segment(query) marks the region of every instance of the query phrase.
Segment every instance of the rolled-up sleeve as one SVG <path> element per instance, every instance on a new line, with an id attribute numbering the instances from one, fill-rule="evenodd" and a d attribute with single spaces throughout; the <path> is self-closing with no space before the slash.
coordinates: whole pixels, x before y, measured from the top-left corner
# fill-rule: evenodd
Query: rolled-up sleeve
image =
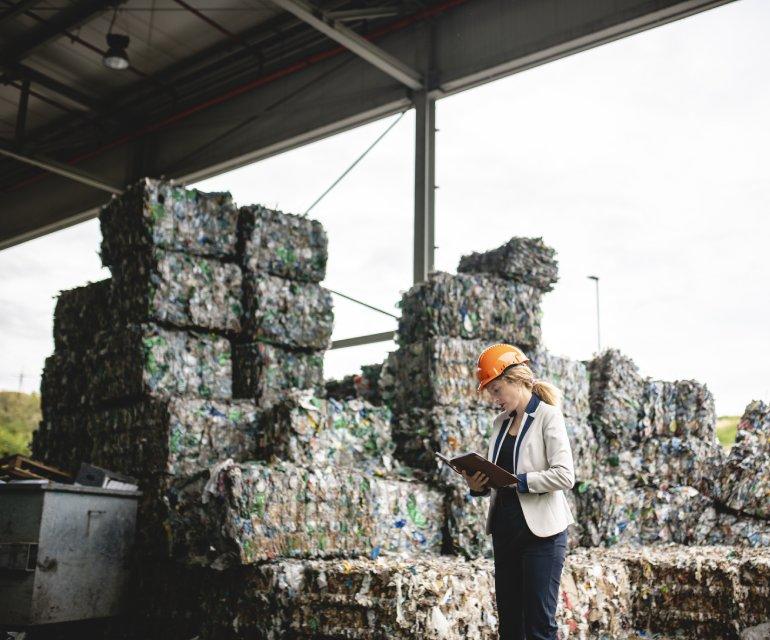
<path id="1" fill-rule="evenodd" d="M 519 492 L 524 488 L 525 492 L 536 493 L 543 493 L 561 490 L 570 490 L 574 485 L 574 467 L 572 451 L 562 411 L 555 411 L 547 420 L 543 427 L 543 434 L 547 461 L 549 465 L 548 469 L 541 471 L 532 471 L 525 474 L 518 474 L 519 486 Z"/>

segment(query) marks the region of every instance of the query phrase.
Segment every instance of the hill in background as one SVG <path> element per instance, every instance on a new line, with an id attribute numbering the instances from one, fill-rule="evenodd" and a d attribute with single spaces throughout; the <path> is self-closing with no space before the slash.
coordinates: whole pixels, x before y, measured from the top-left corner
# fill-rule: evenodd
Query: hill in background
<path id="1" fill-rule="evenodd" d="M 7 391 L 0 391 L 0 457 L 18 453 L 29 455 L 32 433 L 36 430 L 41 419 L 40 402 L 40 397 L 37 393 L 30 394 Z"/>

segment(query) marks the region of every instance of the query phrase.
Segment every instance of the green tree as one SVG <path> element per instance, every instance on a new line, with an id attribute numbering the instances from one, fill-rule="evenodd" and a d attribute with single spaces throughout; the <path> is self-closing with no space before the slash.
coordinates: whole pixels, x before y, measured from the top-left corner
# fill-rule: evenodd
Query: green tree
<path id="1" fill-rule="evenodd" d="M 32 435 L 37 428 L 41 419 L 40 397 L 37 393 L 29 394 L 6 391 L 0 391 L 0 457 L 19 453 L 29 455 Z"/>

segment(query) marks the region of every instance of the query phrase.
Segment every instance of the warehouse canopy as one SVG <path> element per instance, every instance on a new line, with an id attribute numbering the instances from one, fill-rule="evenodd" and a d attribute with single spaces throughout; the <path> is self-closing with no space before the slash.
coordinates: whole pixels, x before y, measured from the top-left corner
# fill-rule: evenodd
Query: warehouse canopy
<path id="1" fill-rule="evenodd" d="M 721 0 L 325 0 L 311 4 L 301 0 L 2 0 L 0 20 L 0 128 L 0 179 L 4 204 L 0 222 L 0 249 L 92 217 L 109 196 L 143 175 L 164 176 L 189 182 L 214 175 L 409 108 L 417 108 L 415 200 L 415 279 L 432 268 L 433 106 L 436 99 L 730 1 Z M 109 47 L 113 66 L 127 58 L 129 67 L 120 70 L 104 66 Z M 108 46 L 107 35 L 128 36 L 128 45 L 113 38 Z"/>

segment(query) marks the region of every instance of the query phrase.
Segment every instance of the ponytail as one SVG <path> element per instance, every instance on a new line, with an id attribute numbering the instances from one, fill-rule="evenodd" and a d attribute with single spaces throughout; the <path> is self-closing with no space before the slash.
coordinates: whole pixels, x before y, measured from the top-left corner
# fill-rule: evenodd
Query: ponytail
<path id="1" fill-rule="evenodd" d="M 552 384 L 544 380 L 536 379 L 533 382 L 532 391 L 541 398 L 542 401 L 550 405 L 559 406 L 561 402 L 562 394 L 560 390 Z"/>

